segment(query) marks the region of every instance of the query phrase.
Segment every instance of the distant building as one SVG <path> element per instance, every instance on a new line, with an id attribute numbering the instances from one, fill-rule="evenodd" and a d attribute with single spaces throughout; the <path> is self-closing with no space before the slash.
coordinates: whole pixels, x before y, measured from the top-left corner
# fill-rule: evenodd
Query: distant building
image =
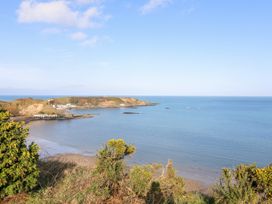
<path id="1" fill-rule="evenodd" d="M 33 115 L 34 118 L 45 119 L 46 119 L 49 118 L 47 119 L 52 118 L 56 118 L 59 116 L 56 114 L 37 114 Z"/>
<path id="2" fill-rule="evenodd" d="M 77 106 L 69 103 L 67 104 L 65 104 L 53 105 L 53 107 L 59 110 L 66 109 L 71 109 L 76 107 Z"/>

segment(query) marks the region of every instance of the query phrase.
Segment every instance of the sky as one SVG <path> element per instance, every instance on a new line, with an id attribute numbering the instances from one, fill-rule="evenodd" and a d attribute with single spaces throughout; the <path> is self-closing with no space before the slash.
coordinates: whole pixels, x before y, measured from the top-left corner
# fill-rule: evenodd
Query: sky
<path id="1" fill-rule="evenodd" d="M 272 96 L 272 0 L 266 0 L 91 0 L 7 0 L 1 2 L 0 13 L 0 95 L 159 95 L 192 96 Z"/>

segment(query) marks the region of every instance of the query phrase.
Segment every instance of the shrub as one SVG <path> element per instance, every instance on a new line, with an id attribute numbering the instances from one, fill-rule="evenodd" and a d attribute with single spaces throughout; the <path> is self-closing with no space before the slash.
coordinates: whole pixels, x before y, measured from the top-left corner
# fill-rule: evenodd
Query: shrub
<path id="1" fill-rule="evenodd" d="M 0 110 L 0 198 L 22 192 L 26 192 L 34 188 L 37 184 L 37 180 L 39 175 L 39 171 L 37 166 L 38 158 L 38 146 L 32 142 L 29 146 L 26 143 L 26 138 L 28 135 L 28 129 L 24 127 L 24 123 L 18 122 L 10 121 L 10 113 L 4 110 Z"/>
<path id="2" fill-rule="evenodd" d="M 131 145 L 127 145 L 122 139 L 113 139 L 108 141 L 104 148 L 99 151 L 97 155 L 97 165 L 94 171 L 94 176 L 95 178 L 91 185 L 91 191 L 102 198 L 106 199 L 113 195 L 117 194 L 120 189 L 121 182 L 125 176 L 124 167 L 125 169 L 124 160 L 125 156 L 129 155 L 135 152 L 135 147 Z"/>
<path id="3" fill-rule="evenodd" d="M 187 193 L 184 197 L 181 202 L 178 203 L 187 204 L 214 204 L 214 202 L 213 198 L 208 196 L 209 195 L 205 195 L 197 192 L 193 192 L 191 193 Z"/>
<path id="4" fill-rule="evenodd" d="M 182 201 L 184 197 L 185 192 L 184 187 L 184 182 L 182 177 L 176 175 L 176 171 L 174 167 L 173 168 L 173 164 L 172 160 L 169 160 L 167 165 L 166 166 L 166 170 L 165 174 L 160 180 L 161 188 L 165 198 L 167 204 L 168 203 L 182 203 Z"/>
<path id="5" fill-rule="evenodd" d="M 63 175 L 54 182 L 53 181 L 54 185 L 50 185 L 53 183 L 46 183 L 41 190 L 32 194 L 28 197 L 27 204 L 48 204 L 75 203 L 97 203 L 92 196 L 88 191 L 88 187 L 92 181 L 92 176 L 90 171 L 87 167 L 75 166 L 71 163 L 65 163 L 54 161 L 45 161 L 40 165 L 44 166 L 42 168 L 48 169 L 49 172 L 41 172 L 41 174 L 46 174 L 40 179 L 44 179 L 46 176 L 50 176 L 49 173 L 55 174 L 59 173 Z"/>
<path id="6" fill-rule="evenodd" d="M 240 165 L 233 170 L 227 169 L 223 169 L 219 184 L 216 186 L 215 191 L 216 201 L 220 202 L 224 201 L 226 203 L 243 203 L 247 202 L 254 203 L 272 203 L 272 166 L 269 166 L 261 168 L 257 168 L 255 164 L 251 165 Z"/>
<path id="7" fill-rule="evenodd" d="M 139 165 L 135 166 L 130 170 L 129 179 L 129 185 L 134 193 L 138 196 L 143 197 L 146 195 L 148 189 L 149 189 L 152 178 L 152 165 L 138 166 Z"/>
<path id="8" fill-rule="evenodd" d="M 255 178 L 256 183 L 256 187 L 258 192 L 263 194 L 264 200 L 270 200 L 272 203 L 272 167 L 271 165 L 263 168 L 255 168 L 255 172 L 256 180 Z"/>
<path id="9" fill-rule="evenodd" d="M 165 202 L 165 198 L 163 194 L 160 186 L 160 182 L 156 181 L 153 181 L 151 185 L 150 189 L 146 196 L 146 200 L 145 198 L 147 204 L 164 204 Z"/>
<path id="10" fill-rule="evenodd" d="M 221 175 L 219 183 L 216 185 L 214 190 L 215 194 L 215 200 L 217 203 L 230 204 L 250 203 L 254 204 L 259 202 L 259 197 L 254 188 L 254 176 L 251 170 L 255 167 L 251 166 L 251 167 L 243 165 L 239 165 L 236 169 L 232 170 L 226 168 L 222 170 L 222 175 Z"/>

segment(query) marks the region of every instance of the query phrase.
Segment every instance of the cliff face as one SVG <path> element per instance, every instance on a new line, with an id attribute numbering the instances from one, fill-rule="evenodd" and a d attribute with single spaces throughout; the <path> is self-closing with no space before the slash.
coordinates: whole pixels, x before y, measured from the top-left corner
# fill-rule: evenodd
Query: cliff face
<path id="1" fill-rule="evenodd" d="M 69 115 L 68 109 L 81 109 L 104 108 L 116 108 L 127 107 L 140 106 L 144 106 L 153 105 L 151 103 L 128 97 L 69 97 L 65 97 L 61 98 L 54 98 L 46 100 L 41 100 L 30 98 L 18 99 L 14 101 L 8 102 L 0 101 L 0 106 L 9 111 L 15 116 L 33 116 L 37 114 L 55 114 L 61 116 Z"/>
<path id="2" fill-rule="evenodd" d="M 53 108 L 50 104 L 48 104 L 46 100 L 40 100 L 29 98 L 25 98 L 23 99 L 19 99 L 9 102 L 0 102 L 0 106 L 5 109 L 12 113 L 13 116 L 32 116 L 38 114 L 55 114 L 62 115 L 63 113 L 63 111 L 55 110 L 57 109 Z"/>

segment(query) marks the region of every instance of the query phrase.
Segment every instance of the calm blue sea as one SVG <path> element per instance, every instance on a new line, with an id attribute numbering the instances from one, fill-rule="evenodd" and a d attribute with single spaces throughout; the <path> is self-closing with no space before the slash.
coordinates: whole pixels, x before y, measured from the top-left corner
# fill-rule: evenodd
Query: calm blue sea
<path id="1" fill-rule="evenodd" d="M 139 97 L 137 98 L 159 103 L 157 106 L 123 109 L 112 109 L 78 110 L 72 112 L 81 114 L 90 113 L 97 115 L 93 118 L 64 121 L 39 121 L 31 124 L 30 133 L 30 139 L 35 141 L 42 146 L 43 153 L 52 154 L 68 152 L 73 152 L 93 155 L 109 138 L 123 138 L 129 143 L 136 144 L 137 152 L 131 159 L 131 163 L 148 163 L 155 162 L 166 163 L 168 159 L 172 159 L 180 174 L 186 177 L 202 181 L 206 183 L 213 183 L 218 176 L 222 167 L 233 167 L 240 163 L 251 163 L 256 162 L 260 167 L 272 163 L 272 97 Z M 123 114 L 124 110 L 141 113 L 140 114 L 130 115 Z M 0 100 L 10 100 L 18 97 L 0 96 Z M 39 98 L 49 98 L 47 95 Z"/>

